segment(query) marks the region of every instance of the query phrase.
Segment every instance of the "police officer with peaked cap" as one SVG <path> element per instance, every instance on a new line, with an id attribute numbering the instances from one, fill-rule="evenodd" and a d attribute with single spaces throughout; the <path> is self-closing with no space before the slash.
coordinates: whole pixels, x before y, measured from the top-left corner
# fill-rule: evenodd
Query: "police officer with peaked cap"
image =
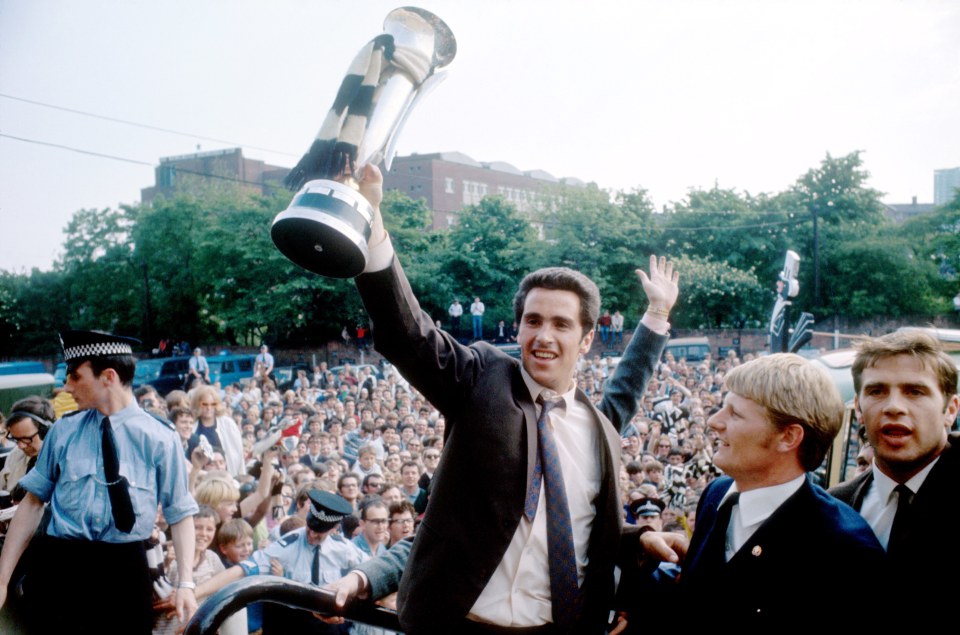
<path id="1" fill-rule="evenodd" d="M 34 469 L 19 482 L 27 492 L 12 522 L 0 559 L 0 607 L 5 601 L 12 571 L 40 523 L 45 503 L 50 507 L 50 520 L 37 551 L 38 565 L 30 569 L 22 585 L 31 618 L 39 632 L 67 632 L 87 623 L 99 633 L 150 633 L 152 625 L 152 591 L 143 543 L 152 533 L 159 504 L 170 527 L 182 577 L 175 598 L 178 615 L 185 622 L 197 608 L 192 577 L 195 535 L 192 517 L 198 508 L 187 487 L 187 474 L 177 433 L 138 407 L 131 388 L 136 362 L 132 350 L 139 340 L 93 331 L 67 331 L 60 334 L 67 371 L 66 389 L 77 402 L 79 410 L 60 419 L 49 431 Z"/>
<path id="2" fill-rule="evenodd" d="M 316 489 L 307 493 L 311 504 L 305 526 L 288 533 L 264 549 L 254 552 L 249 559 L 216 575 L 212 580 L 201 585 L 201 592 L 213 592 L 228 583 L 250 575 L 271 575 L 271 560 L 277 560 L 283 569 L 283 576 L 298 582 L 320 586 L 335 581 L 369 557 L 355 545 L 335 531 L 343 519 L 353 513 L 352 505 L 339 495 Z M 310 613 L 272 604 L 264 604 L 264 635 L 273 633 L 320 634 L 348 632 L 344 626 L 326 624 Z"/>

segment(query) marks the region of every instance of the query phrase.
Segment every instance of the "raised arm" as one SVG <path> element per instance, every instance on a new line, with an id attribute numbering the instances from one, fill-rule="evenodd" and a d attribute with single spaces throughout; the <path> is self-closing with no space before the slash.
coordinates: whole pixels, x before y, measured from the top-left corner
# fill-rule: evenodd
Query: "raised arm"
<path id="1" fill-rule="evenodd" d="M 477 350 L 460 344 L 444 331 L 437 328 L 430 316 L 423 312 L 397 259 L 383 225 L 379 207 L 382 197 L 382 175 L 374 165 L 366 165 L 360 185 L 360 191 L 374 208 L 367 270 L 354 280 L 371 319 L 375 348 L 400 370 L 404 377 L 442 412 L 454 412 L 463 402 L 461 397 L 465 388 L 471 384 L 482 362 Z"/>
<path id="2" fill-rule="evenodd" d="M 619 431 L 631 420 L 636 413 L 648 381 L 653 374 L 663 349 L 668 340 L 669 316 L 678 296 L 679 272 L 674 271 L 672 261 L 651 254 L 649 263 L 650 271 L 649 275 L 641 269 L 636 270 L 648 301 L 648 306 L 639 326 L 634 333 L 614 374 L 607 382 L 599 408 Z"/>

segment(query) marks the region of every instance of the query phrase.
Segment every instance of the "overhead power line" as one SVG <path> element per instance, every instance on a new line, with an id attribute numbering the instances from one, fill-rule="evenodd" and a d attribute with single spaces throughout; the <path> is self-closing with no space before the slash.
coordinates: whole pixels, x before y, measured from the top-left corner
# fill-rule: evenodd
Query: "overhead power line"
<path id="1" fill-rule="evenodd" d="M 155 168 L 156 163 L 143 161 L 135 159 L 86 150 L 65 145 L 0 133 L 0 137 L 43 146 L 51 147 L 97 157 L 138 165 L 142 165 Z M 216 179 L 260 187 L 264 185 L 263 183 L 239 178 L 192 170 L 178 166 L 174 169 L 178 173 L 194 175 L 207 178 Z"/>
<path id="2" fill-rule="evenodd" d="M 56 105 L 7 94 L 0 93 L 0 97 L 29 104 L 79 115 L 150 130 L 229 145 L 269 152 L 298 158 L 300 155 L 268 148 L 260 147 L 233 141 L 216 138 L 172 129 L 89 112 Z"/>
<path id="3" fill-rule="evenodd" d="M 147 162 L 118 156 L 86 150 L 55 143 L 26 138 L 2 133 L 0 133 L 0 137 L 7 138 L 23 142 L 28 143 L 61 149 L 87 155 L 141 165 L 153 167 L 155 164 L 151 162 Z"/>

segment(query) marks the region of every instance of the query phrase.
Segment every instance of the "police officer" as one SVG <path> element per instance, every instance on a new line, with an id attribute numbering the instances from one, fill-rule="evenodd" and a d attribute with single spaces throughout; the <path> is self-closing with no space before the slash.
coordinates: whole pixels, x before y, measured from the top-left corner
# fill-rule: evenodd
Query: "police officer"
<path id="1" fill-rule="evenodd" d="M 271 561 L 276 560 L 283 569 L 282 576 L 296 581 L 320 586 L 335 581 L 369 557 L 356 546 L 334 531 L 344 518 L 352 513 L 352 506 L 339 495 L 319 490 L 311 490 L 308 494 L 310 505 L 305 527 L 290 532 L 264 549 L 254 552 L 249 559 L 221 573 L 202 585 L 198 592 L 202 596 L 228 583 L 250 575 L 271 575 Z M 264 604 L 264 633 L 295 633 L 299 635 L 347 632 L 338 626 L 326 624 L 310 613 L 270 604 Z"/>
<path id="2" fill-rule="evenodd" d="M 158 505 L 169 523 L 182 577 L 176 595 L 177 614 L 185 622 L 197 608 L 191 576 L 194 551 L 194 515 L 198 508 L 187 487 L 187 475 L 179 439 L 172 429 L 139 408 L 131 388 L 135 367 L 132 347 L 138 340 L 92 331 L 68 331 L 60 334 L 68 375 L 65 389 L 73 396 L 81 410 L 65 416 L 49 429 L 34 469 L 19 481 L 27 493 L 17 510 L 0 557 L 0 607 L 5 602 L 12 571 L 40 523 L 45 503 L 49 503 L 50 521 L 38 547 L 36 565 L 28 572 L 24 587 L 29 613 L 39 632 L 69 632 L 86 623 L 99 633 L 150 633 L 152 625 L 151 586 L 144 546 L 154 527 Z M 50 598 L 56 598 L 56 608 L 49 604 Z"/>

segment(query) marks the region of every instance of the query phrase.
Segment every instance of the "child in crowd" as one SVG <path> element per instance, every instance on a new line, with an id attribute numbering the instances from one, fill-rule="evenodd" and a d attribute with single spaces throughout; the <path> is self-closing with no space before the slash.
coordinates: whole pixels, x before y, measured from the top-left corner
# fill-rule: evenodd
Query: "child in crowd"
<path id="1" fill-rule="evenodd" d="M 216 528 L 219 517 L 217 511 L 203 504 L 194 518 L 195 532 L 195 551 L 193 563 L 193 581 L 199 583 L 206 581 L 225 568 L 215 553 L 209 550 L 216 534 Z M 157 615 L 153 631 L 154 635 L 175 635 L 181 625 L 175 613 L 164 612 Z M 219 631 L 220 635 L 243 635 L 247 634 L 246 617 L 242 610 L 224 622 Z M 170 565 L 169 578 L 175 589 L 180 579 L 176 560 Z M 236 616 L 242 616 L 242 620 Z"/>
<path id="2" fill-rule="evenodd" d="M 234 519 L 223 523 L 217 532 L 216 537 L 217 548 L 224 566 L 228 567 L 238 564 L 249 557 L 253 552 L 253 541 L 254 531 L 250 524 L 241 519 Z M 262 632 L 262 606 L 259 602 L 246 606 L 246 618 L 247 632 L 252 634 Z"/>

